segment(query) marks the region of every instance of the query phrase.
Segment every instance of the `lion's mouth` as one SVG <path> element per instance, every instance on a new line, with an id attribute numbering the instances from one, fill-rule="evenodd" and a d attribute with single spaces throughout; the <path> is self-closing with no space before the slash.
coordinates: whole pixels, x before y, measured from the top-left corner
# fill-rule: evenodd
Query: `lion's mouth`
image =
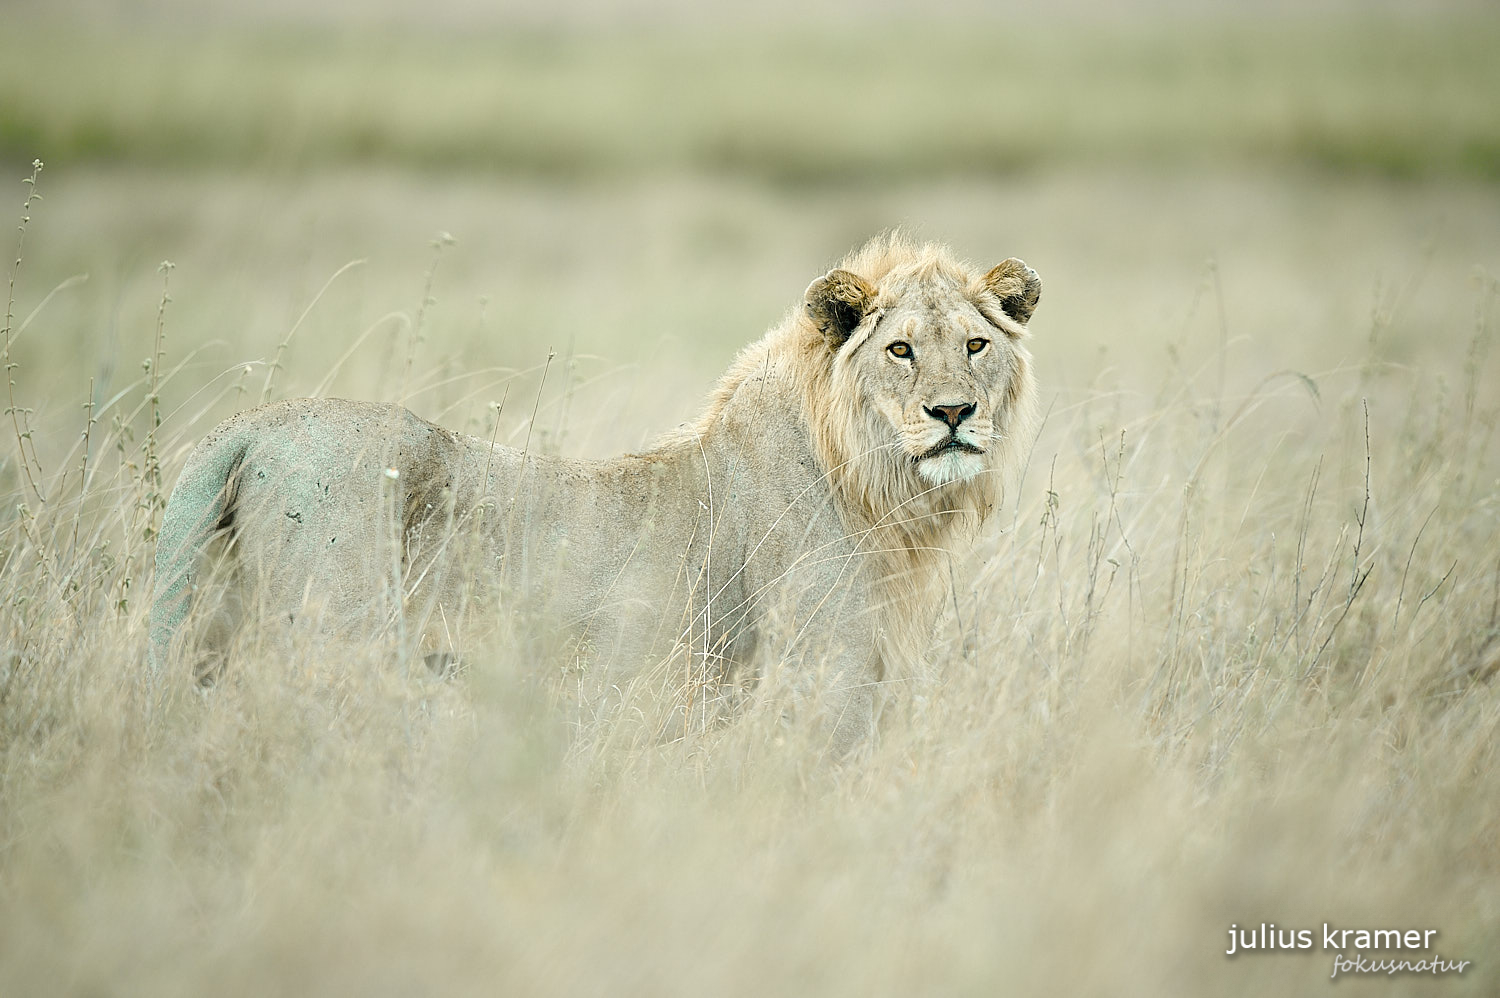
<path id="1" fill-rule="evenodd" d="M 983 454 L 983 449 L 960 439 L 956 435 L 952 435 L 945 441 L 939 443 L 916 457 L 913 461 L 920 462 L 952 452 Z"/>

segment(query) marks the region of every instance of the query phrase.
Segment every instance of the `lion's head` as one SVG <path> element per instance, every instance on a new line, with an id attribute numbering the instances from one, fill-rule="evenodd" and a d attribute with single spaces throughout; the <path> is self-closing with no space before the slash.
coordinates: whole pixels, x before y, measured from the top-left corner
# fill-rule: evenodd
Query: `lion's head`
<path id="1" fill-rule="evenodd" d="M 993 503 L 1001 472 L 1008 470 L 1028 423 L 1036 390 L 1023 340 L 1042 288 L 1037 272 L 1012 258 L 985 272 L 968 267 L 938 245 L 913 246 L 898 235 L 874 240 L 807 288 L 803 307 L 815 365 L 826 369 L 810 396 L 816 410 L 812 425 L 830 469 L 851 496 L 857 498 L 873 522 L 907 524 L 912 535 L 946 530 L 945 514 L 972 512 L 982 516 Z"/>

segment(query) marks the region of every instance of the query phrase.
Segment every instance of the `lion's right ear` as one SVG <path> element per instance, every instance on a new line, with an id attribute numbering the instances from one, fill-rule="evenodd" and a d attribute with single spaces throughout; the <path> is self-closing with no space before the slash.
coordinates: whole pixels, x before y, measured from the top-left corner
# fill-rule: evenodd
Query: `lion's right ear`
<path id="1" fill-rule="evenodd" d="M 832 349 L 839 349 L 869 311 L 875 296 L 875 291 L 863 278 L 846 270 L 836 269 L 812 282 L 805 294 L 805 306 L 808 316 L 824 336 Z"/>

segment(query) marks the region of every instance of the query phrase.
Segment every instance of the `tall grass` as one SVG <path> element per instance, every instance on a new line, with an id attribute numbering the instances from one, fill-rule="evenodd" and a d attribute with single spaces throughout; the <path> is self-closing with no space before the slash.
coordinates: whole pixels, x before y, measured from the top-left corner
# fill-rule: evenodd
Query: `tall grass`
<path id="1" fill-rule="evenodd" d="M 1204 379 L 1182 364 L 1120 382 L 1060 356 L 1043 382 L 1094 385 L 1053 399 L 1021 480 L 952 573 L 953 600 L 935 630 L 927 671 L 887 694 L 878 737 L 861 758 L 835 769 L 763 716 L 660 745 L 629 708 L 591 716 L 567 696 L 563 662 L 522 660 L 503 640 L 470 650 L 464 678 L 436 679 L 388 643 L 353 648 L 250 638 L 211 688 L 182 673 L 151 689 L 144 666 L 156 471 L 169 482 L 201 426 L 186 418 L 233 380 L 202 384 L 172 356 L 174 312 L 161 285 L 145 377 L 114 398 L 41 411 L 36 491 L 23 484 L 19 435 L 5 470 L 9 498 L 0 544 L 0 994 L 532 993 L 605 994 L 921 993 L 1296 994 L 1324 986 L 1332 953 L 1224 955 L 1229 925 L 1437 928 L 1440 953 L 1475 962 L 1461 977 L 1346 980 L 1350 992 L 1490 994 L 1500 913 L 1500 704 L 1500 575 L 1494 358 L 1496 286 L 1474 283 L 1470 324 L 1424 342 L 1468 344 L 1461 357 L 1413 342 L 1417 363 L 1393 364 L 1373 336 L 1366 356 L 1328 371 Z M 434 350 L 433 273 L 416 270 L 400 357 L 417 383 Z M 193 401 L 158 424 L 160 398 Z M 18 401 L 33 399 L 25 367 L 15 376 Z"/>

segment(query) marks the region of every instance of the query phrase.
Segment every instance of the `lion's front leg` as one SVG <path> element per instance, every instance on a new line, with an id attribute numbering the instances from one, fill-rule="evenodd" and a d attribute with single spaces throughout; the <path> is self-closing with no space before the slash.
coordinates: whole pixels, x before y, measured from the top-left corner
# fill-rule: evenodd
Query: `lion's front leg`
<path id="1" fill-rule="evenodd" d="M 820 737 L 826 747 L 826 754 L 836 760 L 844 760 L 871 743 L 873 733 L 875 710 L 875 696 L 878 680 L 872 668 L 865 671 L 865 681 L 844 682 L 835 685 L 821 694 Z"/>
<path id="2" fill-rule="evenodd" d="M 862 592 L 846 585 L 841 591 L 803 590 L 787 609 L 792 612 L 772 615 L 765 622 L 771 660 L 762 674 L 769 679 L 764 692 L 782 703 L 783 719 L 798 728 L 816 750 L 835 760 L 846 758 L 871 742 L 882 670 L 875 632 Z"/>

